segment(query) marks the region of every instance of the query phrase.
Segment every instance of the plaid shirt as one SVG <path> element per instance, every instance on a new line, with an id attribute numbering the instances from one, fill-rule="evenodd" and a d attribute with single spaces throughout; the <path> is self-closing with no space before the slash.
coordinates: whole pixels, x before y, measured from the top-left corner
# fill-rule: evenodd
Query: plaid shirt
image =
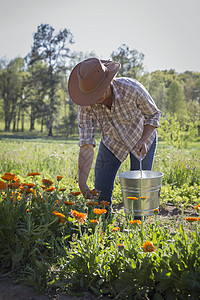
<path id="1" fill-rule="evenodd" d="M 92 144 L 96 146 L 94 135 L 94 130 L 95 126 L 100 126 L 102 130 L 102 140 L 104 145 L 122 162 L 126 159 L 127 155 L 131 152 L 136 158 L 138 158 L 135 147 L 137 142 L 139 141 L 142 135 L 144 126 L 145 124 L 149 124 L 155 127 L 159 127 L 159 121 L 161 112 L 157 107 L 150 95 L 140 83 L 136 80 L 128 78 L 116 78 L 112 81 L 113 87 L 114 101 L 112 104 L 111 110 L 101 104 L 95 104 L 91 106 L 78 106 L 78 113 L 79 138 L 79 145 L 80 147 L 86 144 Z M 148 151 L 156 135 L 156 130 L 155 129 L 147 141 L 147 149 Z"/>

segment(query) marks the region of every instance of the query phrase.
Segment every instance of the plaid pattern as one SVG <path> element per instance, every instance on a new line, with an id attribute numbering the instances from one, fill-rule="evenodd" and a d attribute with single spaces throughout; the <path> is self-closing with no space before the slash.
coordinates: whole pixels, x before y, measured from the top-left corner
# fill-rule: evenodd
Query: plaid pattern
<path id="1" fill-rule="evenodd" d="M 104 144 L 122 163 L 130 152 L 138 159 L 135 148 L 136 144 L 142 136 L 143 131 L 143 127 L 145 124 L 149 124 L 155 127 L 159 127 L 159 121 L 161 112 L 157 107 L 154 101 L 144 87 L 136 80 L 128 78 L 117 78 L 112 81 L 113 85 L 114 101 L 110 110 L 102 104 L 95 104 L 91 106 L 78 106 L 78 113 L 79 138 L 79 146 L 82 146 L 86 144 L 91 144 L 96 145 L 94 137 L 94 130 L 95 126 L 103 127 L 102 130 L 103 131 L 102 138 Z M 156 129 L 147 140 L 147 149 L 149 149 L 156 135 Z"/>

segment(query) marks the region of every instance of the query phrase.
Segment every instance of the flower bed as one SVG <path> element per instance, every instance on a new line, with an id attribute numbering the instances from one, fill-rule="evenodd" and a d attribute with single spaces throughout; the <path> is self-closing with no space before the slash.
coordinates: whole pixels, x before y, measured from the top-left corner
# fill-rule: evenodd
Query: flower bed
<path id="1" fill-rule="evenodd" d="M 18 280 L 34 287 L 39 290 L 60 288 L 69 292 L 89 291 L 98 296 L 105 295 L 112 298 L 120 299 L 198 299 L 200 292 L 200 269 L 199 204 L 194 207 L 194 216 L 183 217 L 183 208 L 179 221 L 161 223 L 156 209 L 154 216 L 139 221 L 134 220 L 134 215 L 126 215 L 122 212 L 113 212 L 109 220 L 105 217 L 109 209 L 108 202 L 98 203 L 98 195 L 94 194 L 93 201 L 89 202 L 81 196 L 79 191 L 67 191 L 62 185 L 62 176 L 57 176 L 56 180 L 41 179 L 39 173 L 28 173 L 26 182 L 21 183 L 15 174 L 5 173 L 2 177 L 0 183 L 1 194 L 0 205 L 0 265 L 2 274 L 8 273 L 17 276 Z"/>

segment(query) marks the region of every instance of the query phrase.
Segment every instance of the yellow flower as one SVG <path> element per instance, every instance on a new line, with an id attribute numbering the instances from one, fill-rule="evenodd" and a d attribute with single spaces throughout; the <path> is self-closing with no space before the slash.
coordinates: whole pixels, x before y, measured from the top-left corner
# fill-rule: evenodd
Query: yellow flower
<path id="1" fill-rule="evenodd" d="M 151 243 L 153 242 L 148 241 L 143 244 L 143 249 L 144 247 L 145 252 L 153 252 L 155 250 L 155 246 Z"/>
<path id="2" fill-rule="evenodd" d="M 141 224 L 143 223 L 139 220 L 130 220 L 130 222 L 128 223 L 133 224 Z"/>
<path id="3" fill-rule="evenodd" d="M 101 209 L 95 208 L 93 211 L 94 213 L 100 215 L 105 213 L 108 211 L 105 209 Z"/>
<path id="4" fill-rule="evenodd" d="M 38 172 L 32 172 L 27 175 L 28 176 L 36 176 L 41 174 Z"/>

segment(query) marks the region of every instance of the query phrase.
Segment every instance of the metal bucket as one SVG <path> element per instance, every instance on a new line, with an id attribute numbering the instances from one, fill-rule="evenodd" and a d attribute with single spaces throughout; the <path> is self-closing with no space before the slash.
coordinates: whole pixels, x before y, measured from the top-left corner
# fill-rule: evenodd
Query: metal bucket
<path id="1" fill-rule="evenodd" d="M 159 208 L 160 200 L 161 184 L 161 180 L 163 175 L 161 172 L 153 171 L 142 171 L 142 178 L 141 175 L 141 171 L 128 171 L 119 174 L 120 180 L 123 199 L 124 205 L 125 213 L 129 214 L 133 211 L 135 216 L 139 216 L 143 215 L 146 216 L 154 214 L 153 210 Z M 137 199 L 127 199 L 127 197 L 134 197 Z"/>

